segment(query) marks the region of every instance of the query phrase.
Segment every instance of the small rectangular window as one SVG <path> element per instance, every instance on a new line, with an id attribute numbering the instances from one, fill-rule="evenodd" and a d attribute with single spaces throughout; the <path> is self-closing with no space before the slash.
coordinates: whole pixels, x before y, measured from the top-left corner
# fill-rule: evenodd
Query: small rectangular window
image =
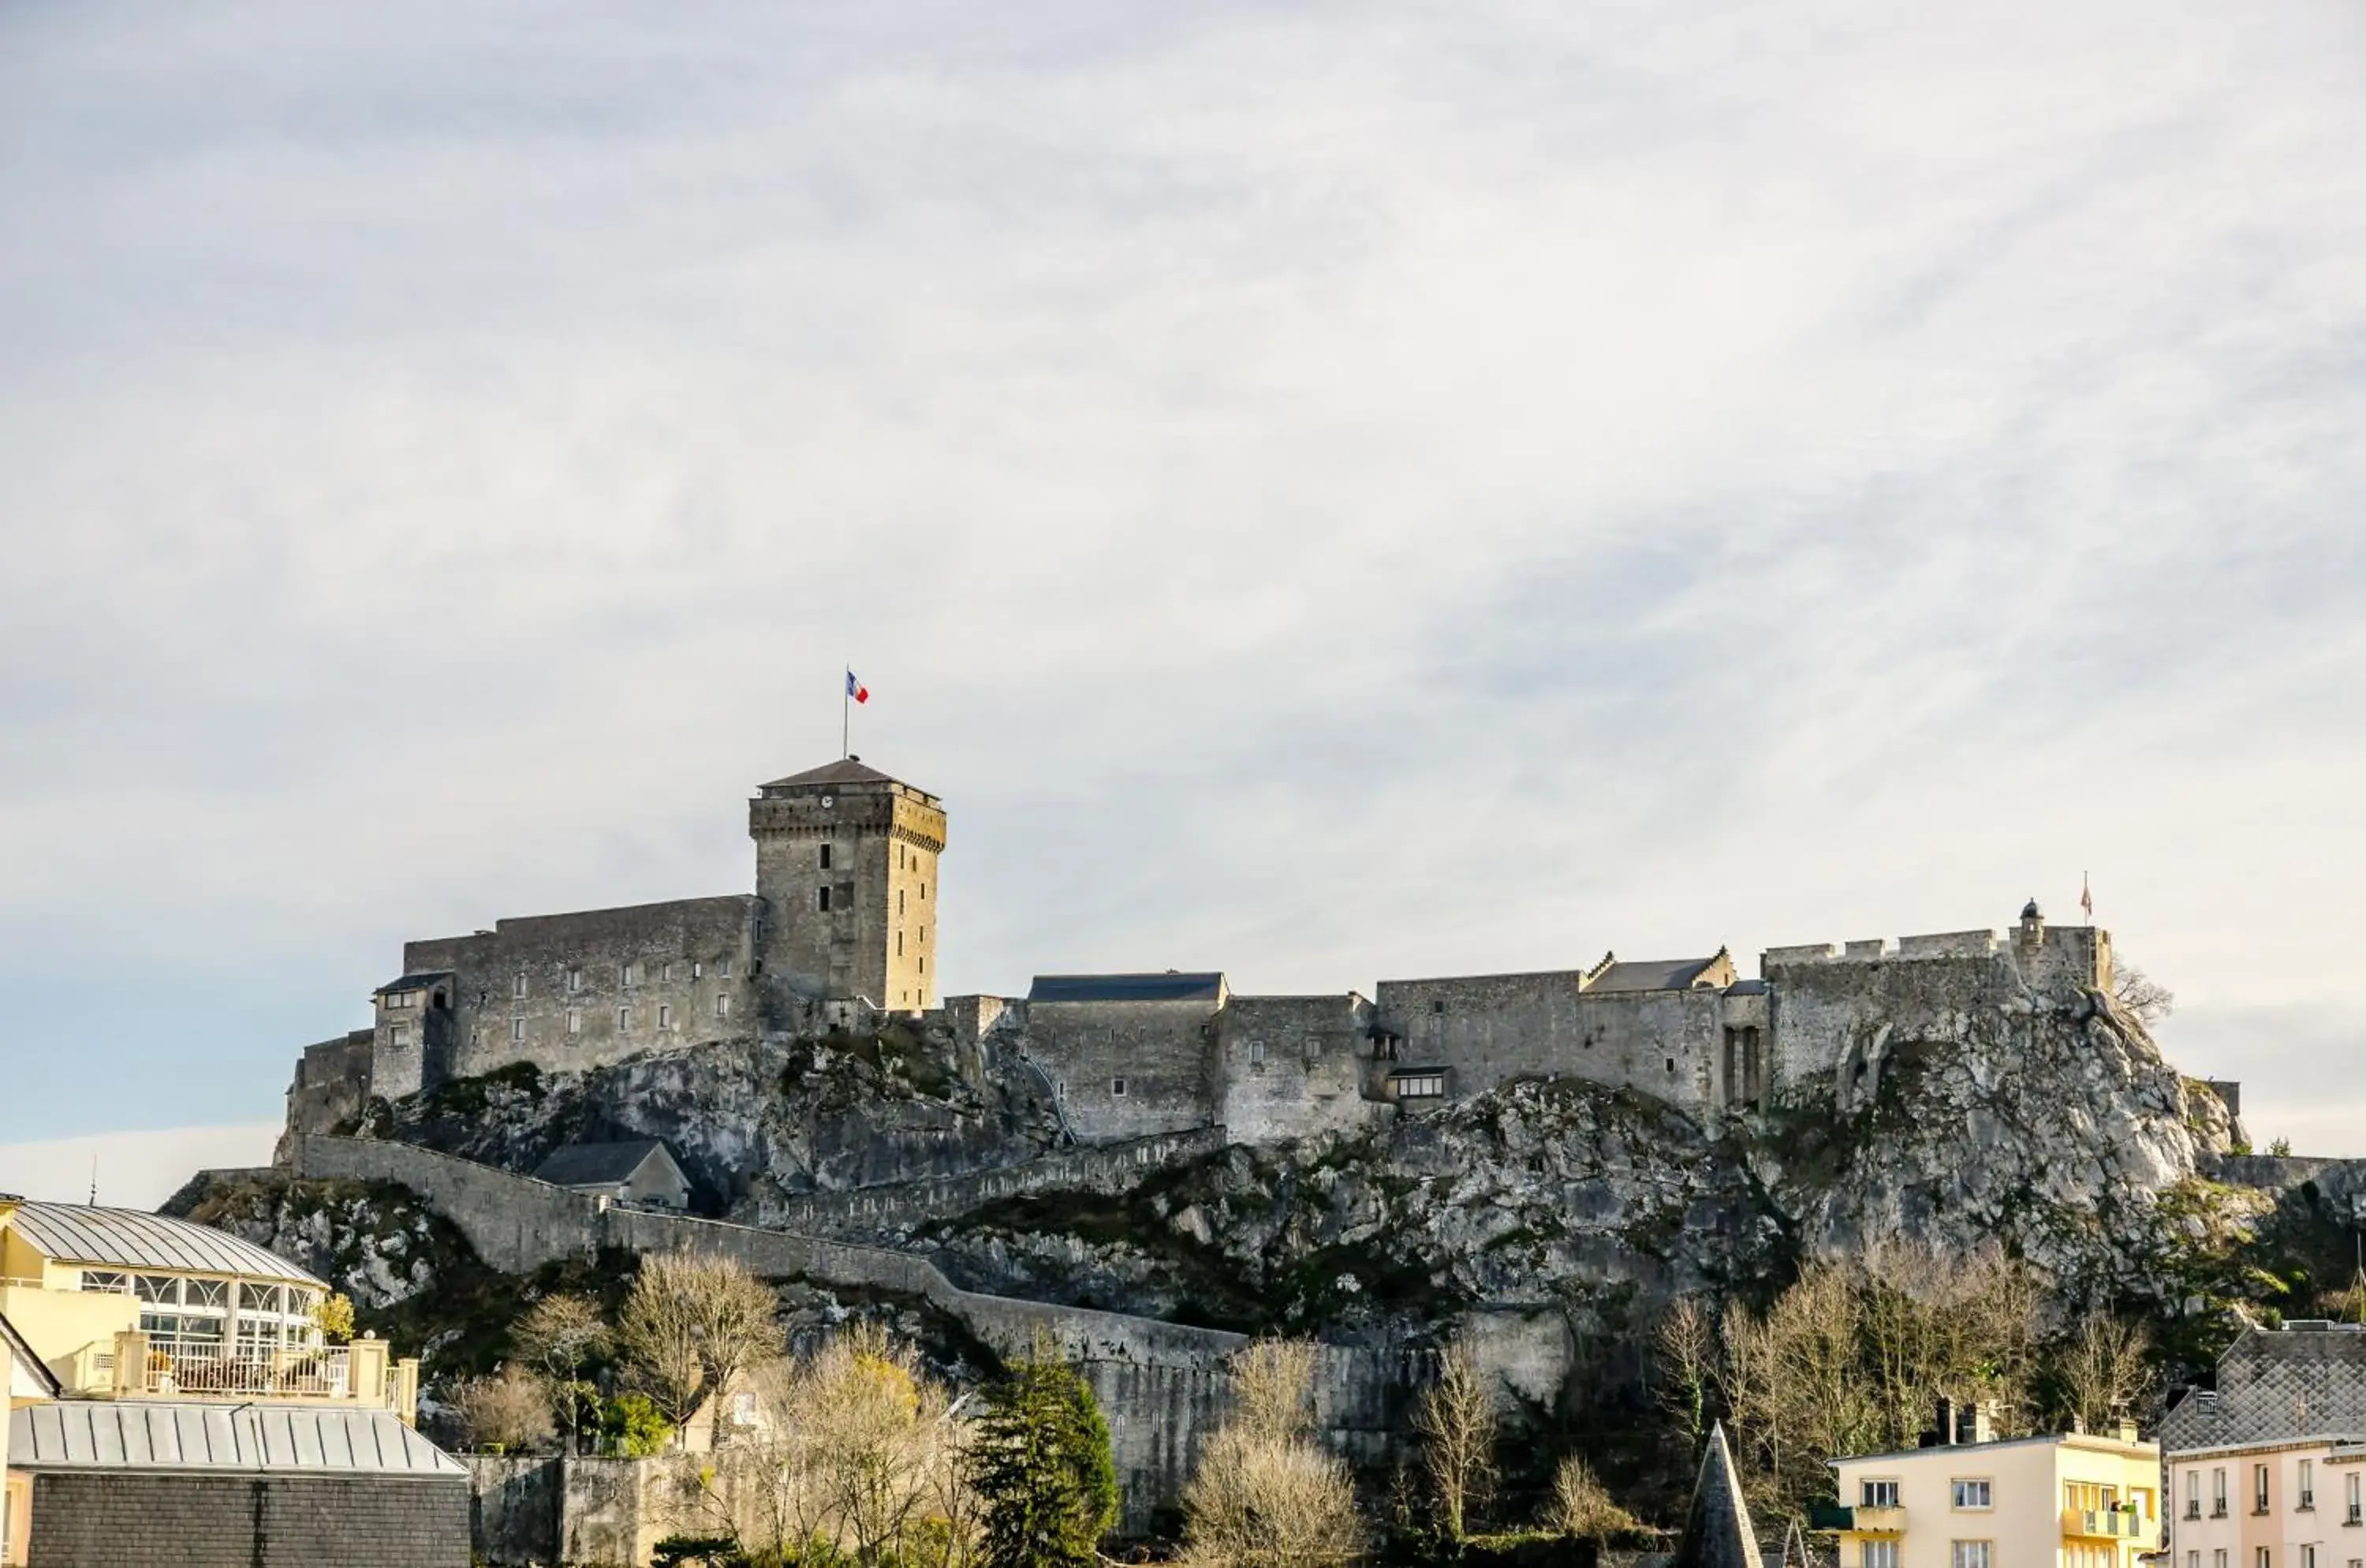
<path id="1" fill-rule="evenodd" d="M 411 1032 L 408 1025 L 398 1024 L 391 1027 L 390 1035 L 390 1043 L 395 1046 L 408 1046 L 411 1043 Z"/>
<path id="2" fill-rule="evenodd" d="M 2314 1479 L 2313 1460 L 2303 1459 L 2298 1461 L 2298 1498 L 2296 1508 L 2305 1510 L 2314 1510 Z"/>
<path id="3" fill-rule="evenodd" d="M 732 976 L 732 962 L 728 957 L 719 961 L 717 966 L 717 973 L 719 977 L 727 978 Z"/>
<path id="4" fill-rule="evenodd" d="M 896 897 L 896 913 L 899 918 L 905 913 L 906 906 L 906 896 L 904 890 L 898 888 Z"/>
<path id="5" fill-rule="evenodd" d="M 2264 1464 L 2254 1464 L 2253 1514 L 2266 1514 L 2269 1510 L 2270 1494 L 2269 1467 Z"/>
<path id="6" fill-rule="evenodd" d="M 1898 1506 L 1898 1483 L 1896 1479 L 1865 1480 L 1860 1486 L 1860 1506 L 1879 1508 L 1893 1508 Z"/>
<path id="7" fill-rule="evenodd" d="M 632 1015 L 630 1008 L 619 1008 L 617 1015 L 617 1030 L 621 1032 L 629 1032 L 632 1026 Z"/>
<path id="8" fill-rule="evenodd" d="M 1123 1098 L 1127 1092 L 1127 1080 L 1121 1077 L 1111 1078 L 1111 1088 L 1110 1091 L 1113 1097 Z"/>
<path id="9" fill-rule="evenodd" d="M 1951 1543 L 1951 1568 L 1993 1568 L 1992 1542 L 1958 1540 Z"/>
<path id="10" fill-rule="evenodd" d="M 581 1014 L 580 1010 L 570 1009 L 566 1013 L 566 1032 L 570 1036 L 579 1035 L 581 1032 Z"/>
<path id="11" fill-rule="evenodd" d="M 1955 1479 L 1952 1483 L 1952 1505 L 1955 1508 L 1974 1510 L 1989 1509 L 1992 1506 L 1992 1483 L 1987 1479 Z"/>
<path id="12" fill-rule="evenodd" d="M 833 869 L 833 846 L 827 841 L 818 846 L 818 868 L 825 870 Z"/>
<path id="13" fill-rule="evenodd" d="M 522 1017 L 513 1017 L 511 1021 L 510 1037 L 513 1043 L 522 1042 L 526 1038 L 526 1020 Z"/>
<path id="14" fill-rule="evenodd" d="M 703 963 L 696 961 L 692 961 L 691 967 L 691 976 L 693 981 L 703 977 L 704 970 Z"/>
<path id="15" fill-rule="evenodd" d="M 904 931 L 899 927 L 896 933 L 896 956 L 901 957 L 904 953 Z"/>
<path id="16" fill-rule="evenodd" d="M 1265 1046 L 1263 1041 L 1251 1041 L 1248 1047 L 1249 1064 L 1254 1068 L 1261 1068 L 1265 1061 Z"/>
<path id="17" fill-rule="evenodd" d="M 918 973 L 925 975 L 927 971 L 927 956 L 923 954 L 918 958 Z"/>
<path id="18" fill-rule="evenodd" d="M 817 888 L 817 909 L 821 912 L 828 912 L 831 908 L 831 888 L 825 884 Z"/>
<path id="19" fill-rule="evenodd" d="M 672 1010 L 670 1004 L 659 1004 L 658 1010 L 657 1026 L 661 1030 L 670 1030 L 672 1026 Z"/>
<path id="20" fill-rule="evenodd" d="M 727 994 L 715 998 L 714 1014 L 716 1019 L 727 1019 L 730 1013 L 730 998 Z"/>
<path id="21" fill-rule="evenodd" d="M 1861 1568 L 1898 1568 L 1898 1542 L 1893 1540 L 1867 1540 L 1862 1544 Z"/>
<path id="22" fill-rule="evenodd" d="M 513 998 L 523 998 L 528 996 L 528 976 L 522 973 L 513 977 Z"/>
<path id="23" fill-rule="evenodd" d="M 567 978 L 567 988 L 571 993 L 580 992 L 583 988 L 583 970 L 578 967 L 569 969 Z"/>

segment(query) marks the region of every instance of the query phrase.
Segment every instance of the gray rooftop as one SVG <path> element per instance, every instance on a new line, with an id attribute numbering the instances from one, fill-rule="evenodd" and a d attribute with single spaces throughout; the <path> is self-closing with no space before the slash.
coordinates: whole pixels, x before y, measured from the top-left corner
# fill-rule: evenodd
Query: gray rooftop
<path id="1" fill-rule="evenodd" d="M 1098 975 L 1041 976 L 1033 977 L 1028 999 L 1034 1002 L 1216 1000 L 1222 998 L 1224 979 L 1222 972 L 1166 972 Z"/>
<path id="2" fill-rule="evenodd" d="M 2190 1392 L 2169 1410 L 2160 1425 L 2160 1445 L 2164 1453 L 2339 1434 L 2366 1434 L 2366 1333 L 2352 1325 L 2312 1324 L 2274 1330 L 2247 1328 L 2218 1359 L 2215 1390 Z"/>
<path id="3" fill-rule="evenodd" d="M 851 756 L 767 783 L 760 787 L 767 789 L 809 786 L 900 783 L 891 776 Z"/>
<path id="4" fill-rule="evenodd" d="M 1679 990 L 1691 988 L 1703 974 L 1717 962 L 1718 955 L 1698 958 L 1615 962 L 1585 989 L 1588 993 Z"/>
<path id="5" fill-rule="evenodd" d="M 454 976 L 452 970 L 414 972 L 403 975 L 377 987 L 377 995 L 391 994 L 427 988 L 437 982 L 451 980 Z"/>
<path id="6" fill-rule="evenodd" d="M 9 1467 L 34 1472 L 81 1471 L 368 1474 L 421 1478 L 465 1478 L 466 1469 L 387 1411 L 314 1405 L 237 1405 L 169 1402 L 78 1400 L 29 1405 L 10 1415 Z"/>
<path id="7" fill-rule="evenodd" d="M 188 1221 L 132 1210 L 28 1201 L 16 1212 L 9 1227 L 47 1256 L 61 1261 L 109 1268 L 247 1276 L 302 1282 L 326 1291 L 327 1283 L 287 1259 L 231 1234 Z"/>
<path id="8" fill-rule="evenodd" d="M 1721 1421 L 1713 1427 L 1702 1461 L 1681 1540 L 1670 1568 L 1763 1568 L 1763 1562 Z"/>
<path id="9" fill-rule="evenodd" d="M 660 1140 L 647 1139 L 569 1145 L 554 1151 L 533 1174 L 537 1179 L 561 1186 L 614 1183 L 627 1180 L 653 1153 L 661 1155 L 671 1164 L 671 1156 Z"/>

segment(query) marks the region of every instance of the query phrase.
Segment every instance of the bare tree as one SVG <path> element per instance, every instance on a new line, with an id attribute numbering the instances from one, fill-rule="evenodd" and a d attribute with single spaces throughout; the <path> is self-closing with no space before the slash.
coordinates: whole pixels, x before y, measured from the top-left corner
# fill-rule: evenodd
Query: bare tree
<path id="1" fill-rule="evenodd" d="M 553 1427 L 548 1394 L 541 1380 L 524 1366 L 513 1363 L 492 1375 L 462 1381 L 452 1391 L 447 1400 L 463 1447 L 513 1451 L 526 1449 L 552 1436 Z"/>
<path id="2" fill-rule="evenodd" d="M 584 1295 L 562 1293 L 546 1296 L 533 1305 L 511 1328 L 511 1338 L 519 1354 L 547 1381 L 560 1427 L 572 1440 L 581 1425 L 597 1391 L 581 1376 L 592 1359 L 606 1351 L 612 1336 L 596 1303 Z"/>
<path id="3" fill-rule="evenodd" d="M 710 1396 L 725 1389 L 744 1370 L 779 1355 L 783 1338 L 773 1316 L 778 1305 L 773 1292 L 733 1258 L 677 1254 L 645 1255 L 619 1317 L 615 1338 L 628 1377 L 647 1393 L 679 1430 Z"/>
<path id="4" fill-rule="evenodd" d="M 1445 1351 L 1437 1382 L 1424 1393 L 1414 1427 L 1422 1443 L 1424 1469 L 1448 1540 L 1459 1542 L 1466 1538 L 1469 1525 L 1492 1496 L 1496 1477 L 1494 1451 L 1497 1426 L 1490 1378 L 1482 1371 L 1469 1348 L 1458 1344 Z"/>
<path id="5" fill-rule="evenodd" d="M 1574 1454 L 1564 1457 L 1555 1470 L 1547 1522 L 1564 1535 L 1602 1543 L 1613 1535 L 1638 1528 L 1637 1518 L 1616 1503 L 1582 1457 Z"/>
<path id="6" fill-rule="evenodd" d="M 2088 1431 L 2102 1431 L 2117 1417 L 2136 1416 L 2151 1380 L 2146 1362 L 2151 1345 L 2150 1332 L 2140 1323 L 2124 1322 L 2103 1312 L 2086 1314 L 2069 1339 L 2058 1364 L 2058 1373 L 2072 1415 Z"/>
<path id="7" fill-rule="evenodd" d="M 2175 1008 L 2174 993 L 2153 980 L 2135 965 L 2114 959 L 2111 979 L 2112 998 L 2121 1010 L 2131 1014 L 2148 1030 L 2169 1016 Z"/>
<path id="8" fill-rule="evenodd" d="M 1657 1326 L 1653 1338 L 1657 1398 L 1672 1423 L 1688 1461 L 1696 1452 L 1707 1431 L 1710 1399 L 1717 1377 L 1718 1337 L 1714 1319 L 1695 1296 L 1676 1299 Z"/>
<path id="9" fill-rule="evenodd" d="M 1183 1561 L 1194 1568 L 1333 1568 L 1362 1555 L 1366 1537 L 1346 1466 L 1313 1442 L 1313 1391 L 1318 1349 L 1310 1340 L 1263 1340 L 1236 1354 L 1229 1363 L 1235 1403 L 1232 1420 L 1207 1446 L 1184 1497 L 1187 1534 Z"/>

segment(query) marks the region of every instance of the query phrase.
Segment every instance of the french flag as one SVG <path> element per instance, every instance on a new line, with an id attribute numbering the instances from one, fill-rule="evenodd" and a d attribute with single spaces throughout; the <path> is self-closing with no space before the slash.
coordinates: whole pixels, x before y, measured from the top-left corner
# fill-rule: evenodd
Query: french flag
<path id="1" fill-rule="evenodd" d="M 858 704 L 867 703 L 869 694 L 866 686 L 862 684 L 850 669 L 846 675 L 846 695 Z"/>

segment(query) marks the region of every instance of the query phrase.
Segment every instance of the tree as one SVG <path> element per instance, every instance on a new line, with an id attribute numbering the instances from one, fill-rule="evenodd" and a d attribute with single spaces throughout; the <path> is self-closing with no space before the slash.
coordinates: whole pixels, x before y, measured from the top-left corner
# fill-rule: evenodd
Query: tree
<path id="1" fill-rule="evenodd" d="M 607 1351 L 612 1337 L 596 1303 L 585 1295 L 560 1293 L 543 1297 L 513 1325 L 510 1336 L 516 1351 L 548 1382 L 561 1430 L 572 1440 L 597 1412 L 597 1389 L 582 1376 L 591 1362 Z"/>
<path id="2" fill-rule="evenodd" d="M 1496 1475 L 1494 1450 L 1497 1424 L 1490 1382 L 1467 1347 L 1457 1345 L 1444 1352 L 1437 1382 L 1424 1393 L 1414 1426 L 1421 1443 L 1424 1468 L 1447 1540 L 1457 1543 L 1466 1539 L 1470 1522 L 1492 1496 Z"/>
<path id="3" fill-rule="evenodd" d="M 463 1447 L 504 1451 L 525 1450 L 552 1435 L 553 1427 L 547 1393 L 543 1382 L 523 1365 L 510 1364 L 492 1376 L 466 1379 L 453 1389 L 447 1402 Z"/>
<path id="4" fill-rule="evenodd" d="M 971 1444 L 970 1474 L 983 1509 L 983 1559 L 989 1568 L 1087 1568 L 1097 1561 L 1097 1544 L 1116 1519 L 1118 1497 L 1109 1430 L 1091 1390 L 1076 1370 L 1056 1356 L 1048 1341 L 1042 1341 L 991 1388 Z"/>
<path id="5" fill-rule="evenodd" d="M 2114 959 L 2111 979 L 2112 998 L 2121 1010 L 2132 1015 L 2148 1030 L 2169 1016 L 2176 1001 L 2172 991 L 2154 981 L 2136 966 Z"/>
<path id="6" fill-rule="evenodd" d="M 355 1305 L 349 1297 L 338 1292 L 322 1296 L 312 1308 L 310 1315 L 321 1333 L 323 1340 L 329 1345 L 346 1345 L 353 1340 L 355 1331 Z"/>
<path id="7" fill-rule="evenodd" d="M 2103 1431 L 2117 1418 L 2135 1416 L 2152 1381 L 2146 1361 L 2152 1344 L 2149 1331 L 2140 1323 L 2124 1322 L 2101 1311 L 2085 1315 L 2069 1337 L 2056 1366 L 2069 1415 L 2090 1432 Z"/>
<path id="8" fill-rule="evenodd" d="M 1657 1396 L 1681 1443 L 1681 1452 L 1689 1457 L 1698 1450 L 1707 1428 L 1709 1401 L 1717 1375 L 1718 1337 L 1714 1319 L 1696 1298 L 1686 1296 L 1674 1302 L 1657 1327 L 1653 1338 Z"/>
<path id="9" fill-rule="evenodd" d="M 1564 1457 L 1556 1468 L 1548 1509 L 1548 1522 L 1562 1534 L 1601 1544 L 1612 1536 L 1639 1528 L 1637 1518 L 1617 1504 L 1581 1456 L 1573 1454 Z"/>
<path id="10" fill-rule="evenodd" d="M 1319 1352 L 1308 1340 L 1261 1340 L 1235 1354 L 1228 1364 L 1234 1407 L 1228 1424 L 1207 1445 L 1183 1498 L 1187 1525 L 1185 1562 L 1198 1568 L 1324 1568 L 1361 1555 L 1365 1534 L 1357 1508 L 1352 1480 L 1344 1463 L 1318 1448 L 1313 1438 L 1313 1378 Z"/>
<path id="11" fill-rule="evenodd" d="M 773 1292 L 734 1258 L 675 1254 L 645 1255 L 619 1317 L 614 1337 L 628 1379 L 649 1396 L 677 1430 L 705 1403 L 752 1364 L 780 1355 L 783 1337 L 773 1317 L 778 1304 Z"/>

